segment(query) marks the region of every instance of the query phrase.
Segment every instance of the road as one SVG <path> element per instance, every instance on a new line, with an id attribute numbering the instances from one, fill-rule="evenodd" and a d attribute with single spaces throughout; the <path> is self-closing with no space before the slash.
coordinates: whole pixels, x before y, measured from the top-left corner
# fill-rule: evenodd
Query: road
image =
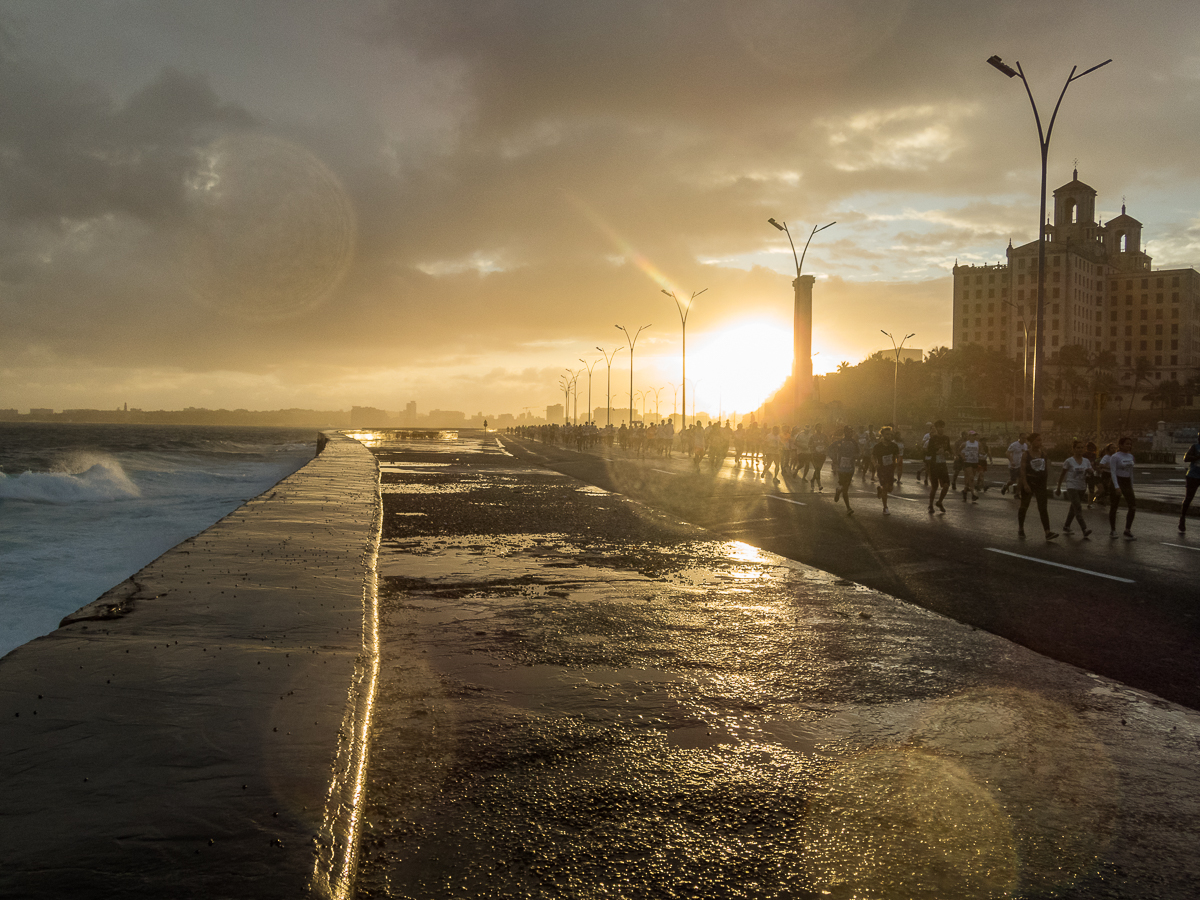
<path id="1" fill-rule="evenodd" d="M 1195 581 L 1200 573 L 1200 522 L 1193 526 L 1190 537 L 1177 534 L 1175 515 L 1139 511 L 1134 527 L 1138 541 L 1109 540 L 1106 509 L 1084 510 L 1094 534 L 1086 541 L 1077 533 L 1047 544 L 1042 538 L 1035 508 L 1031 508 L 1026 541 L 1016 537 L 1016 501 L 993 488 L 973 504 L 949 494 L 945 514 L 927 514 L 927 495 L 908 479 L 891 502 L 892 516 L 884 517 L 873 486 L 855 479 L 852 518 L 833 498 L 832 480 L 826 473 L 824 493 L 807 491 L 798 480 L 786 479 L 775 486 L 729 458 L 715 476 L 706 463 L 699 474 L 681 457 L 637 459 L 616 449 L 582 453 L 533 442 L 505 439 L 513 453 L 609 490 L 620 492 L 727 538 L 740 540 L 881 591 L 1009 639 L 1045 655 L 1155 693 L 1168 699 L 1200 710 L 1200 625 Z M 1139 469 L 1135 478 L 1156 481 L 1154 493 L 1170 490 L 1181 470 Z M 1065 501 L 1051 500 L 1051 528 L 1060 529 L 1067 511 Z"/>

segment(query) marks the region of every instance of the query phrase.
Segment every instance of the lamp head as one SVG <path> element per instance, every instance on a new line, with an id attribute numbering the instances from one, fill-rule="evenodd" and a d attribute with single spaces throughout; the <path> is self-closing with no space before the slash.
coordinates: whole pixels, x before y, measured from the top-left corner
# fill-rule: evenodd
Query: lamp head
<path id="1" fill-rule="evenodd" d="M 772 217 L 768 219 L 769 224 L 773 225 L 777 229 L 781 231 L 785 230 L 784 226 L 780 224 Z"/>
<path id="2" fill-rule="evenodd" d="M 1019 73 L 1003 62 L 998 55 L 994 55 L 987 59 L 987 63 L 1003 73 L 1010 78 L 1014 77 Z"/>

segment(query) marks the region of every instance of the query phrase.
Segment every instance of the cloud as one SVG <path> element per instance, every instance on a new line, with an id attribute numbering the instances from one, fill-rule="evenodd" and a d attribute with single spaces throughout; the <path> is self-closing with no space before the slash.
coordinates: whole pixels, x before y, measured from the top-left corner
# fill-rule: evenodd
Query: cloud
<path id="1" fill-rule="evenodd" d="M 1116 62 L 1072 86 L 1055 125 L 1051 181 L 1066 180 L 1074 157 L 1109 209 L 1127 192 L 1152 244 L 1176 259 L 1192 252 L 1200 185 L 1191 169 L 1200 93 L 1191 32 L 1200 15 L 1191 4 L 1162 3 L 1128 29 L 1126 7 L 1115 2 L 964 4 L 947 0 L 611 0 L 370 0 L 331 7 L 311 0 L 210 6 L 164 0 L 64 15 L 51 4 L 21 3 L 0 61 L 0 353 L 27 373 L 0 386 L 0 405 L 55 405 L 41 388 L 73 371 L 144 371 L 124 384 L 173 384 L 183 406 L 209 371 L 225 405 L 244 406 L 234 392 L 306 406 L 305 394 L 394 407 L 407 398 L 451 408 L 554 402 L 554 371 L 621 337 L 612 325 L 652 322 L 646 357 L 674 352 L 674 311 L 658 287 L 709 288 L 695 312 L 697 333 L 754 313 L 789 322 L 791 250 L 766 217 L 787 220 L 797 236 L 816 223 L 838 220 L 808 251 L 804 269 L 817 275 L 821 329 L 850 358 L 875 348 L 876 321 L 948 341 L 948 268 L 955 260 L 992 260 L 1036 230 L 1038 158 L 1035 129 L 1024 91 L 983 63 L 992 53 L 1023 62 L 1042 108 L 1052 105 L 1072 63 Z"/>

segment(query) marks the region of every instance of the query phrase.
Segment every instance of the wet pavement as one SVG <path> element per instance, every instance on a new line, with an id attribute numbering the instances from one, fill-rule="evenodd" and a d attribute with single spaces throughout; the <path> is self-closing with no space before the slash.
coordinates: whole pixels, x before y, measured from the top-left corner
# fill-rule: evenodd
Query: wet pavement
<path id="1" fill-rule="evenodd" d="M 7 898 L 296 898 L 313 889 L 318 896 L 347 896 L 353 870 L 373 662 L 364 613 L 364 585 L 370 586 L 378 524 L 376 461 L 358 442 L 335 436 L 317 459 L 195 538 L 186 541 L 72 616 L 59 629 L 8 653 L 0 664 L 0 896 Z"/>
<path id="2" fill-rule="evenodd" d="M 509 454 L 495 437 L 475 434 L 458 441 L 371 442 L 381 464 L 384 517 L 378 562 L 380 665 L 357 885 L 361 897 L 522 897 L 1191 898 L 1200 884 L 1199 713 L 1035 653 L 981 630 L 680 520 Z"/>
<path id="3" fill-rule="evenodd" d="M 664 510 L 724 538 L 741 540 L 1008 638 L 1043 654 L 1200 710 L 1200 616 L 1196 586 L 1200 573 L 1200 526 L 1179 535 L 1175 508 L 1169 513 L 1150 512 L 1141 498 L 1134 528 L 1138 541 L 1109 540 L 1107 508 L 1084 510 L 1093 534 L 1085 541 L 1079 529 L 1046 543 L 1032 508 L 1027 522 L 1028 540 L 1017 535 L 1017 500 L 995 488 L 966 503 L 958 492 L 947 495 L 944 512 L 928 513 L 928 494 L 910 470 L 890 501 L 891 515 L 885 518 L 873 484 L 856 477 L 851 488 L 852 518 L 834 498 L 827 472 L 825 492 L 812 491 L 799 479 L 764 480 L 755 466 L 730 460 L 716 473 L 705 463 L 699 473 L 681 457 L 638 459 L 619 450 L 597 453 L 519 441 L 510 445 L 516 455 Z M 1064 500 L 1049 501 L 1051 527 L 1060 530 L 1069 506 Z"/>

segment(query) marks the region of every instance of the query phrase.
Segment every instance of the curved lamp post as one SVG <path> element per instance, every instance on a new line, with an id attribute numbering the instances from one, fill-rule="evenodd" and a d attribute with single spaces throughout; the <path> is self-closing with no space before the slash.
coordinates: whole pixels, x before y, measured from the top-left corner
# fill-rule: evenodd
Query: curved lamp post
<path id="1" fill-rule="evenodd" d="M 607 370 L 606 426 L 611 426 L 611 364 L 616 352 L 623 348 L 617 347 L 610 353 L 597 345 L 597 348 L 604 356 L 606 362 Z"/>
<path id="2" fill-rule="evenodd" d="M 682 427 L 686 428 L 687 413 L 686 408 L 686 324 L 691 305 L 695 298 L 705 292 L 707 288 L 693 293 L 685 304 L 672 292 L 662 288 L 661 292 L 671 297 L 676 303 L 681 320 L 682 330 L 682 370 L 683 392 L 683 416 Z"/>
<path id="3" fill-rule="evenodd" d="M 1023 352 L 1022 388 L 1021 395 L 1021 425 L 1024 430 L 1027 413 L 1028 379 L 1029 357 L 1029 329 L 1023 314 L 1015 319 L 1023 327 L 1024 341 L 1022 346 Z M 1005 304 L 1017 311 L 1017 306 L 1009 300 L 1002 300 Z"/>
<path id="4" fill-rule="evenodd" d="M 590 423 L 590 416 L 592 411 L 591 398 L 592 376 L 592 372 L 594 368 L 598 364 L 600 360 L 596 360 L 589 366 L 585 360 L 581 358 L 578 360 L 583 363 L 589 374 L 588 391 L 587 419 L 585 421 Z"/>
<path id="5" fill-rule="evenodd" d="M 770 217 L 768 223 L 787 234 L 792 251 L 796 268 L 796 277 L 793 284 L 795 294 L 794 315 L 794 354 L 793 361 L 794 415 L 798 419 L 798 412 L 807 390 L 812 388 L 811 354 L 812 311 L 811 306 L 811 289 L 804 294 L 801 280 L 802 268 L 808 247 L 815 234 L 834 225 L 836 221 L 820 226 L 814 226 L 799 257 L 786 222 L 781 223 Z"/>
<path id="6" fill-rule="evenodd" d="M 1015 70 L 1003 62 L 998 55 L 994 55 L 986 61 L 1009 78 L 1020 77 L 1024 85 L 1032 107 L 1037 127 L 1041 157 L 1041 190 L 1038 235 L 1039 254 L 1037 299 L 1034 331 L 1033 392 L 1032 431 L 1040 431 L 1044 399 L 1042 370 L 1044 353 L 1045 275 L 1045 231 L 1048 148 L 1054 123 L 1063 98 L 1070 83 L 1111 62 L 1109 59 L 1078 74 L 1074 65 L 1059 97 L 1047 128 L 1043 131 L 1039 113 L 1028 82 L 1018 61 Z"/>
<path id="7" fill-rule="evenodd" d="M 632 418 L 634 406 L 633 399 L 633 390 L 634 368 L 633 364 L 635 343 L 637 339 L 642 331 L 652 325 L 648 324 L 640 327 L 631 339 L 628 331 L 624 326 L 618 325 L 615 326 L 625 334 L 629 346 L 631 363 L 630 364 L 630 427 L 633 423 Z"/>
<path id="8" fill-rule="evenodd" d="M 904 342 L 915 335 L 915 333 L 906 335 L 900 342 L 898 346 L 893 336 L 888 332 L 881 329 L 882 333 L 889 337 L 893 344 L 895 355 L 893 404 L 892 428 L 897 427 L 897 403 L 898 381 L 898 369 L 900 354 L 903 348 Z"/>

